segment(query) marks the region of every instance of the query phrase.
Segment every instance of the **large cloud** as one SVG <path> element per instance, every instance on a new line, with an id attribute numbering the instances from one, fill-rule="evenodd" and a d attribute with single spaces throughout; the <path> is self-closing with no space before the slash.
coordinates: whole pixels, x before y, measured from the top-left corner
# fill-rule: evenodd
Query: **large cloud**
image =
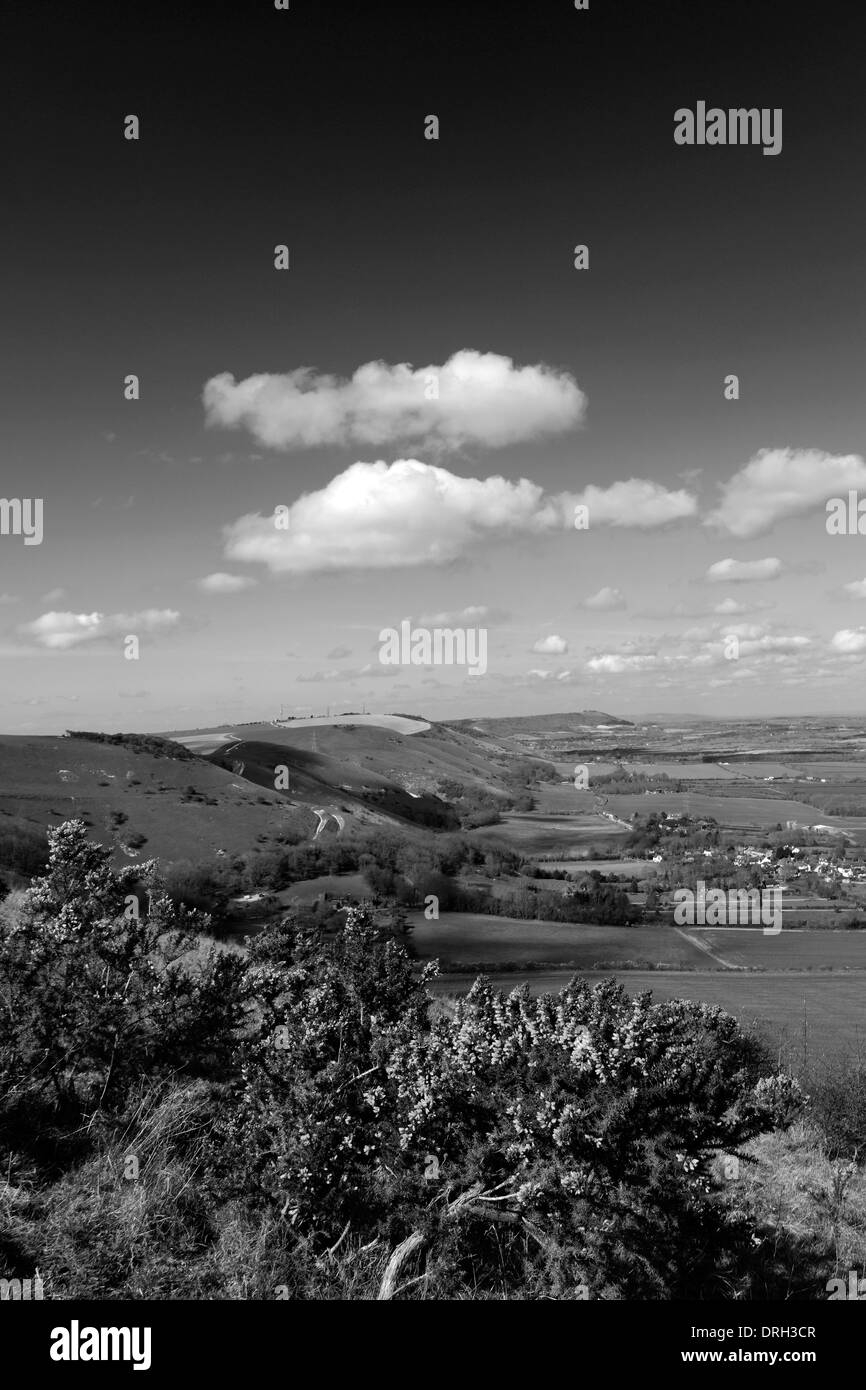
<path id="1" fill-rule="evenodd" d="M 821 511 L 821 526 L 825 521 L 824 509 L 827 500 L 834 496 L 846 496 L 849 489 L 866 489 L 866 462 L 858 455 L 836 456 L 817 449 L 761 449 L 753 459 L 722 486 L 722 499 L 717 509 L 709 514 L 705 524 L 717 526 L 738 537 L 752 537 L 769 531 L 777 521 L 816 510 Z"/>
<path id="2" fill-rule="evenodd" d="M 273 572 L 301 573 L 448 564 L 484 540 L 570 529 L 574 526 L 574 495 L 544 493 L 542 488 L 524 477 L 515 483 L 501 477 L 463 478 L 443 468 L 412 459 L 400 459 L 391 464 L 356 462 L 318 491 L 303 496 L 289 509 L 288 528 L 276 527 L 274 517 L 249 513 L 225 528 L 225 555 L 233 561 L 265 563 Z M 653 489 L 656 521 L 614 520 L 609 508 L 610 524 L 647 526 L 669 519 L 656 494 L 666 490 L 637 480 L 624 486 Z M 606 518 L 590 512 L 590 527 Z"/>
<path id="3" fill-rule="evenodd" d="M 175 626 L 180 618 L 180 613 L 173 610 L 150 609 L 126 614 L 78 613 L 53 611 L 45 613 L 35 620 L 21 626 L 20 631 L 32 637 L 42 646 L 51 650 L 65 650 L 82 644 L 109 639 L 121 640 L 128 635 L 138 635 L 157 632 Z"/>
<path id="4" fill-rule="evenodd" d="M 230 372 L 216 375 L 205 384 L 203 397 L 208 425 L 245 426 L 263 443 L 275 449 L 355 443 L 370 444 L 423 439 L 453 448 L 467 443 L 500 446 L 566 430 L 581 422 L 586 398 L 570 375 L 541 364 L 516 367 L 510 357 L 466 349 L 454 353 L 443 365 L 415 368 L 406 363 L 391 365 L 377 360 L 360 366 L 349 379 L 320 374 L 306 367 L 281 374 L 260 373 L 238 382 Z"/>

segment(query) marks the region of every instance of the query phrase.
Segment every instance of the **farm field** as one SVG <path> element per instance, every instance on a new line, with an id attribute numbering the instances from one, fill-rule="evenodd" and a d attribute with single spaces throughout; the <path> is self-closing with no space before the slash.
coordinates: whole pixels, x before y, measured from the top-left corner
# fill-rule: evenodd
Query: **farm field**
<path id="1" fill-rule="evenodd" d="M 775 779 L 796 780 L 805 775 L 793 764 L 770 760 L 755 760 L 751 760 L 722 762 L 714 765 L 732 780 L 742 782 L 762 781 L 770 776 Z"/>
<path id="2" fill-rule="evenodd" d="M 691 762 L 679 762 L 675 760 L 633 760 L 629 758 L 622 764 L 603 760 L 595 761 L 583 758 L 588 770 L 589 786 L 592 790 L 594 778 L 611 775 L 621 767 L 628 773 L 650 776 L 666 775 L 672 779 L 701 782 L 739 780 L 739 770 L 727 769 L 713 763 Z M 573 778 L 575 764 L 581 760 L 576 758 L 569 761 L 556 760 L 553 765 L 565 777 Z"/>
<path id="3" fill-rule="evenodd" d="M 679 997 L 719 1005 L 747 1026 L 753 1026 L 794 1065 L 817 1057 L 845 1054 L 853 1058 L 866 1056 L 866 974 L 831 976 L 825 975 L 623 971 L 617 978 L 631 995 L 651 990 L 655 1003 Z M 572 972 L 560 971 L 492 974 L 488 977 L 497 988 L 507 992 L 526 981 L 532 995 L 559 991 L 567 984 Z M 428 987 L 437 998 L 455 997 L 468 991 L 475 977 L 469 974 L 441 977 Z M 609 977 L 611 972 L 581 971 L 581 978 L 592 984 Z"/>
<path id="4" fill-rule="evenodd" d="M 634 879 L 650 878 L 657 875 L 659 870 L 664 865 L 656 864 L 652 860 L 630 859 L 596 859 L 582 858 L 577 860 L 549 860 L 539 861 L 540 865 L 545 869 L 578 874 L 587 873 L 596 870 L 606 875 L 618 875 Z"/>
<path id="5" fill-rule="evenodd" d="M 796 820 L 802 824 L 822 823 L 842 827 L 852 820 L 866 820 L 866 818 L 834 817 L 803 801 L 780 798 L 770 794 L 768 789 L 768 794 L 762 797 L 738 795 L 710 795 L 702 792 L 664 793 L 650 797 L 639 794 L 610 796 L 605 808 L 626 820 L 636 811 L 645 815 L 649 810 L 682 813 L 697 817 L 713 817 L 722 825 L 735 827 L 768 828 L 780 822 L 784 826 L 787 819 Z"/>
<path id="6" fill-rule="evenodd" d="M 566 854 L 595 845 L 618 845 L 630 832 L 623 827 L 586 811 L 569 818 L 559 817 L 540 818 L 532 815 L 508 814 L 502 817 L 502 824 L 481 828 L 470 832 L 472 839 L 501 841 L 523 854 Z"/>
<path id="7" fill-rule="evenodd" d="M 582 813 L 590 812 L 594 809 L 596 798 L 591 788 L 585 789 L 574 788 L 573 775 L 568 781 L 561 783 L 549 782 L 540 784 L 533 789 L 535 805 L 534 815 L 561 815 L 570 816 Z"/>
<path id="8" fill-rule="evenodd" d="M 298 881 L 287 888 L 274 893 L 275 899 L 286 906 L 297 903 L 310 903 L 316 900 L 320 894 L 329 894 L 332 898 L 345 896 L 363 899 L 369 898 L 370 890 L 363 875 L 359 873 L 327 874 L 311 879 Z"/>
<path id="9" fill-rule="evenodd" d="M 608 798 L 607 809 L 626 820 L 635 811 L 645 815 L 648 811 L 664 811 L 670 813 L 682 813 L 697 817 L 711 816 L 726 825 L 769 827 L 780 821 L 784 824 L 786 819 L 796 819 L 803 823 L 819 822 L 825 814 L 817 808 L 798 801 L 772 797 L 769 793 L 761 797 L 742 795 L 712 795 L 702 792 L 664 793 L 647 798 L 642 793 L 613 795 Z"/>
<path id="10" fill-rule="evenodd" d="M 866 970 L 866 931 L 800 931 L 783 929 L 777 936 L 765 935 L 761 928 L 734 927 L 726 928 L 702 928 L 688 926 L 680 930 L 706 943 L 710 950 L 736 966 L 756 968 L 770 971 L 789 970 L 831 971 Z"/>
<path id="11" fill-rule="evenodd" d="M 412 939 L 419 958 L 468 963 L 531 962 L 560 962 L 588 969 L 598 962 L 638 960 L 706 968 L 707 955 L 670 927 L 619 928 L 585 924 L 538 922 L 479 914 L 442 912 L 438 921 L 427 921 L 421 912 L 408 914 L 414 929 Z"/>
<path id="12" fill-rule="evenodd" d="M 790 765 L 798 768 L 798 776 L 809 776 L 815 779 L 825 778 L 828 784 L 855 781 L 866 781 L 866 762 L 854 760 L 846 761 L 811 759 L 800 762 L 793 760 Z"/>

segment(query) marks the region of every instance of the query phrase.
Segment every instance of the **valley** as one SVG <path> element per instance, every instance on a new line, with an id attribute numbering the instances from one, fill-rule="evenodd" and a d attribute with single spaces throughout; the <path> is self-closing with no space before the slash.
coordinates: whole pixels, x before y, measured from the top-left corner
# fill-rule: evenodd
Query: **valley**
<path id="1" fill-rule="evenodd" d="M 573 714 L 438 723 L 408 715 L 343 715 L 128 736 L 0 737 L 0 870 L 9 891 L 26 885 L 49 827 L 78 816 L 119 866 L 155 857 L 179 900 L 213 911 L 216 935 L 234 947 L 288 910 L 329 915 L 339 902 L 369 900 L 405 913 L 416 960 L 440 962 L 433 993 L 444 1004 L 467 990 L 479 972 L 507 989 L 525 983 L 532 993 L 558 988 L 575 972 L 590 981 L 613 973 L 633 992 L 708 1000 L 758 1024 L 779 1046 L 847 1052 L 859 1047 L 866 983 L 866 731 L 857 719 L 737 722 L 683 718 L 630 723 L 599 710 Z M 733 890 L 779 889 L 782 906 L 779 935 L 736 925 L 673 924 L 674 893 L 700 881 Z"/>

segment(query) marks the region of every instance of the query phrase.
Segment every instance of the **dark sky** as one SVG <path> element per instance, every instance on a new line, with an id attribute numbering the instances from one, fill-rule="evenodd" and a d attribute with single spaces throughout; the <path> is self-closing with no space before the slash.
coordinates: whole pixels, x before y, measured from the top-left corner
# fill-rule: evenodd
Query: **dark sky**
<path id="1" fill-rule="evenodd" d="M 44 497 L 46 537 L 38 547 L 0 536 L 0 642 L 6 676 L 2 728 L 167 727 L 254 716 L 281 699 L 300 708 L 359 699 L 441 715 L 605 704 L 615 713 L 664 708 L 779 712 L 858 708 L 865 646 L 862 537 L 826 537 L 823 500 L 860 473 L 864 426 L 864 15 L 850 2 L 805 9 L 774 3 L 589 3 L 376 5 L 293 0 L 287 13 L 268 5 L 14 3 L 3 14 L 2 433 L 5 497 Z M 466 478 L 530 479 L 552 498 L 635 478 L 699 498 L 687 524 L 615 521 L 580 541 L 532 523 L 472 538 L 445 562 L 382 568 L 387 533 L 340 562 L 279 567 L 226 552 L 223 527 L 322 490 L 353 463 L 410 457 Z M 569 373 L 588 402 L 578 428 L 489 448 L 475 440 L 445 451 L 414 438 L 274 448 L 249 428 L 206 427 L 201 391 L 213 376 L 291 372 L 303 366 L 344 379 L 366 362 L 441 364 L 465 348 Z M 403 617 L 491 609 L 490 675 L 402 672 L 393 682 L 364 679 L 379 629 Z M 673 111 L 697 104 L 783 109 L 783 149 L 677 147 Z M 725 486 L 763 450 L 791 450 L 795 497 L 780 513 L 767 502 L 767 526 L 706 526 Z M 779 558 L 767 581 L 703 588 L 709 564 Z M 736 618 L 747 650 L 734 670 L 712 654 Z M 236 593 L 201 590 L 204 575 L 229 572 L 250 582 Z M 138 663 L 122 658 L 121 635 L 146 631 Z M 828 484 L 818 499 L 809 492 L 809 449 Z M 142 400 L 123 401 L 123 376 L 140 374 Z M 274 271 L 273 246 L 290 245 L 291 271 Z M 590 245 L 590 271 L 574 271 L 572 246 Z M 725 402 L 721 382 L 737 372 L 742 398 Z M 122 138 L 127 113 L 140 116 L 140 141 Z M 440 140 L 423 139 L 426 114 L 440 117 Z"/>

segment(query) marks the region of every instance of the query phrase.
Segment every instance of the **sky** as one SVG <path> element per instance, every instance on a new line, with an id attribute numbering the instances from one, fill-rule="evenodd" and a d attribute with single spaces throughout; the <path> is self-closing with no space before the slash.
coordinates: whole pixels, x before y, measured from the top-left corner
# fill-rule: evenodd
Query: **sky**
<path id="1" fill-rule="evenodd" d="M 403 711 L 440 719 L 598 708 L 629 719 L 648 712 L 766 715 L 858 713 L 866 661 L 866 539 L 856 531 L 856 501 L 866 500 L 862 45 L 866 24 L 854 6 L 828 0 L 805 26 L 781 5 L 614 2 L 387 6 L 292 0 L 288 11 L 266 4 L 31 5 L 12 0 L 4 15 L 4 214 L 0 228 L 3 498 L 42 505 L 41 537 L 0 509 L 0 730 L 9 733 L 177 729 L 331 710 Z M 487 668 L 382 663 L 382 633 L 403 623 L 487 632 Z M 765 155 L 761 144 L 677 145 L 675 112 L 706 107 L 782 111 L 780 151 Z M 828 534 L 827 499 L 856 497 L 853 534 Z M 275 267 L 275 247 L 288 247 L 288 270 Z M 575 268 L 575 246 L 588 247 L 588 268 Z"/>

